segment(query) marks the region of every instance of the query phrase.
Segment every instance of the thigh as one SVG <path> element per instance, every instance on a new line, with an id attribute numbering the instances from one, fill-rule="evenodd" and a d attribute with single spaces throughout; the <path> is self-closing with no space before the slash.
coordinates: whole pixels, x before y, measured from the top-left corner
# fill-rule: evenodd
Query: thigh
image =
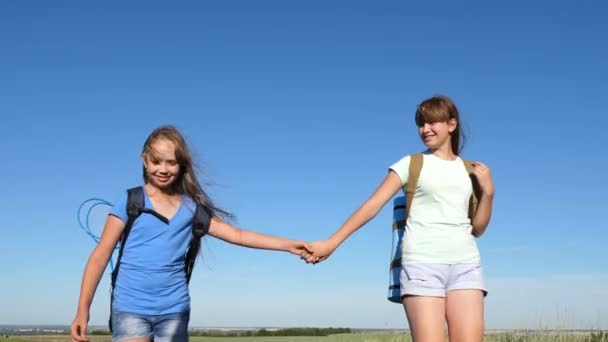
<path id="1" fill-rule="evenodd" d="M 112 342 L 146 342 L 151 340 L 153 335 L 152 330 L 152 322 L 144 315 L 121 312 L 114 312 L 112 315 Z"/>
<path id="2" fill-rule="evenodd" d="M 183 313 L 179 313 L 159 316 L 154 325 L 154 342 L 184 342 L 188 341 L 188 334 L 189 312 L 185 312 Z"/>
<path id="3" fill-rule="evenodd" d="M 410 329 L 413 341 L 416 342 L 445 342 L 445 298 L 437 297 L 413 296 L 405 296 L 403 302 Z"/>
<path id="4" fill-rule="evenodd" d="M 450 270 L 448 274 L 447 285 L 447 291 L 460 290 L 480 290 L 483 292 L 484 296 L 487 295 L 487 290 L 485 284 L 482 266 L 478 263 L 465 263 L 461 264 L 450 265 Z"/>
<path id="5" fill-rule="evenodd" d="M 446 303 L 446 312 L 448 327 L 449 338 L 450 342 L 479 342 L 483 341 L 484 323 L 484 295 L 482 290 L 454 290 L 448 292 Z"/>

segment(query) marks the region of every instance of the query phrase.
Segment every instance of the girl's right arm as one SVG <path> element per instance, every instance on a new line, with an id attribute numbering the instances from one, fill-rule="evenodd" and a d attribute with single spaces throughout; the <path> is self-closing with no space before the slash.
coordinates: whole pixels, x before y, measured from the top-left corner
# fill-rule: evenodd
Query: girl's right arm
<path id="1" fill-rule="evenodd" d="M 98 244 L 90 256 L 85 269 L 82 281 L 81 289 L 76 317 L 73 322 L 71 328 L 72 341 L 88 341 L 87 332 L 87 326 L 89 318 L 89 311 L 92 300 L 101 277 L 118 242 L 121 237 L 125 224 L 122 220 L 113 215 L 109 215 L 104 228 L 102 235 Z"/>
<path id="2" fill-rule="evenodd" d="M 316 241 L 311 244 L 314 253 L 303 258 L 309 263 L 314 263 L 322 261 L 326 259 L 352 234 L 378 214 L 378 213 L 386 204 L 403 186 L 401 179 L 395 171 L 391 170 L 376 190 L 343 224 L 329 239 L 322 241 Z"/>

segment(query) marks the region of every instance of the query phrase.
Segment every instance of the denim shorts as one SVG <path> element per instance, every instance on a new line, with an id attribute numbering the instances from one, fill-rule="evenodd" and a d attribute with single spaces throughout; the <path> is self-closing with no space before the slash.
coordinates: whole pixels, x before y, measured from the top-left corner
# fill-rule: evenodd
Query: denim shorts
<path id="1" fill-rule="evenodd" d="M 190 313 L 188 312 L 160 315 L 146 315 L 123 312 L 112 312 L 112 342 L 120 342 L 135 338 L 146 338 L 155 342 L 184 342 L 188 341 L 188 326 Z"/>
<path id="2" fill-rule="evenodd" d="M 487 291 L 484 283 L 482 266 L 478 263 L 444 264 L 422 263 L 407 263 L 402 266 L 400 277 L 400 286 L 401 294 L 405 296 L 410 295 L 419 296 L 442 297 L 446 297 L 449 291 L 469 289 L 481 290 L 486 297 Z"/>

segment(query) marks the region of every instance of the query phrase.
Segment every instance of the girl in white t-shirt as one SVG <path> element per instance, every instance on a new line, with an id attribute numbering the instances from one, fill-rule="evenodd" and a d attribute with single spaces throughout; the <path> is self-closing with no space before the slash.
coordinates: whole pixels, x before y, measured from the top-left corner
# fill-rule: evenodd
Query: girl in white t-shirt
<path id="1" fill-rule="evenodd" d="M 423 155 L 423 164 L 407 220 L 402 253 L 401 290 L 404 307 L 414 342 L 444 342 L 446 321 L 450 342 L 477 342 L 483 340 L 484 325 L 483 320 L 485 288 L 478 250 L 475 239 L 483 234 L 490 220 L 494 193 L 494 188 L 489 168 L 480 162 L 473 162 L 472 175 L 468 175 L 463 161 L 459 156 L 463 139 L 458 111 L 454 103 L 446 96 L 436 96 L 423 101 L 418 107 L 415 116 L 419 136 L 428 149 Z M 346 220 L 344 224 L 327 240 L 314 242 L 311 246 L 313 254 L 302 253 L 302 258 L 309 263 L 316 263 L 327 259 L 336 248 L 354 232 L 374 217 L 389 200 L 401 189 L 405 189 L 408 178 L 410 156 L 406 156 L 391 166 L 388 175 L 368 200 Z M 469 200 L 473 190 L 472 179 L 478 184 L 478 200 L 474 216 L 469 220 Z"/>

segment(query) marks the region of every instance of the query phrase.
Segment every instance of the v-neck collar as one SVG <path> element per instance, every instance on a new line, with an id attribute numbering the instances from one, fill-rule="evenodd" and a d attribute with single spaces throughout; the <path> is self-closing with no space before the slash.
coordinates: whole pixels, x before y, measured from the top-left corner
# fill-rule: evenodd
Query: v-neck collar
<path id="1" fill-rule="evenodd" d="M 155 212 L 160 216 L 164 218 L 167 222 L 167 223 L 173 220 L 179 213 L 182 209 L 184 202 L 183 196 L 180 196 L 180 202 L 178 207 L 174 214 L 170 218 L 163 215 L 157 211 L 149 195 L 147 190 L 144 185 L 143 187 L 145 199 L 149 204 L 150 208 L 148 208 L 152 210 Z"/>

